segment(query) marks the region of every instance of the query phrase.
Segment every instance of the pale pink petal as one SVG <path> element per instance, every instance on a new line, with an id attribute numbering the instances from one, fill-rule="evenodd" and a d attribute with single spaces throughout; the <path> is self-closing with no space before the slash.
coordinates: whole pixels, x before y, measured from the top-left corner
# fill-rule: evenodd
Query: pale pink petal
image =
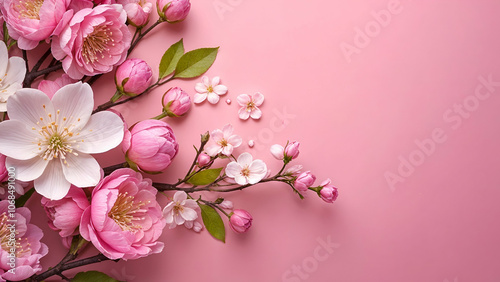
<path id="1" fill-rule="evenodd" d="M 251 101 L 251 97 L 247 94 L 242 94 L 237 97 L 237 101 L 240 106 L 244 106 L 246 109 L 246 107 Z"/>
<path id="2" fill-rule="evenodd" d="M 233 178 L 241 173 L 242 168 L 241 165 L 236 162 L 232 161 L 234 162 L 230 162 L 226 167 L 225 172 L 227 176 Z"/>
<path id="3" fill-rule="evenodd" d="M 252 119 L 260 119 L 262 115 L 262 111 L 259 108 L 255 107 L 252 111 L 250 115 Z"/>
<path id="4" fill-rule="evenodd" d="M 222 140 L 224 137 L 224 133 L 220 129 L 216 129 L 211 132 L 210 137 L 212 140 L 217 141 Z"/>
<path id="5" fill-rule="evenodd" d="M 7 106 L 10 120 L 17 120 L 22 122 L 30 128 L 34 127 L 37 129 L 41 128 L 44 124 L 40 125 L 36 123 L 41 121 L 41 118 L 45 120 L 48 119 L 48 114 L 54 115 L 54 109 L 50 100 L 45 93 L 36 89 L 24 88 L 17 91 L 15 95 L 9 97 L 7 101 Z"/>
<path id="6" fill-rule="evenodd" d="M 0 131 L 5 132 L 0 135 L 0 153 L 7 156 L 22 160 L 27 160 L 38 156 L 41 152 L 36 142 L 39 135 L 37 130 L 28 129 L 23 122 L 16 120 L 8 120 L 0 123 Z"/>
<path id="7" fill-rule="evenodd" d="M 78 82 L 77 83 L 65 85 L 55 93 L 52 99 L 53 106 L 55 111 L 60 111 L 59 114 L 60 120 L 66 117 L 66 126 L 70 127 L 72 125 L 81 128 L 87 123 L 93 110 L 94 102 L 92 89 L 89 84 Z M 63 126 L 64 122 L 61 122 L 60 126 Z"/>
<path id="8" fill-rule="evenodd" d="M 202 79 L 202 83 L 207 87 L 211 86 L 210 85 L 210 82 L 208 77 L 207 76 L 203 76 Z"/>
<path id="9" fill-rule="evenodd" d="M 63 198 L 68 192 L 71 185 L 65 178 L 62 170 L 61 163 L 57 160 L 49 162 L 46 168 L 44 173 L 38 178 L 34 182 L 34 186 L 36 191 L 43 196 L 51 200 L 58 200 Z"/>
<path id="10" fill-rule="evenodd" d="M 247 167 L 251 165 L 252 163 L 253 158 L 251 154 L 247 152 L 241 153 L 237 160 L 238 164 L 242 167 Z"/>
<path id="11" fill-rule="evenodd" d="M 234 130 L 232 125 L 231 124 L 227 124 L 223 127 L 222 132 L 224 137 L 227 138 L 233 133 L 233 129 Z"/>
<path id="12" fill-rule="evenodd" d="M 75 149 L 81 152 L 91 154 L 105 152 L 114 148 L 122 142 L 124 134 L 124 124 L 121 118 L 113 112 L 107 111 L 102 111 L 91 116 L 88 123 L 87 123 L 78 136 L 74 136 L 73 140 L 75 140 L 77 145 Z"/>
<path id="13" fill-rule="evenodd" d="M 185 199 L 183 206 L 189 208 L 193 209 L 195 210 L 199 208 L 199 207 L 196 201 L 191 199 L 187 199 L 186 201 Z"/>
<path id="14" fill-rule="evenodd" d="M 233 147 L 231 144 L 229 144 L 227 145 L 222 148 L 222 152 L 221 153 L 227 156 L 230 156 L 232 153 L 234 148 Z"/>
<path id="15" fill-rule="evenodd" d="M 100 171 L 100 167 L 96 160 L 91 156 L 83 153 L 79 153 L 78 156 L 71 154 L 67 154 L 65 159 L 67 163 L 62 165 L 62 170 L 66 179 L 72 184 L 78 187 L 89 187 L 97 185 L 101 177 Z"/>
<path id="16" fill-rule="evenodd" d="M 197 83 L 195 86 L 195 88 L 196 92 L 201 93 L 207 93 L 207 87 L 202 83 Z"/>
<path id="17" fill-rule="evenodd" d="M 233 146 L 234 147 L 239 147 L 242 143 L 242 138 L 240 136 L 236 135 L 234 135 L 230 136 L 227 140 L 227 142 Z"/>
<path id="18" fill-rule="evenodd" d="M 16 178 L 21 181 L 30 181 L 40 177 L 45 170 L 49 162 L 42 159 L 44 158 L 37 157 L 27 160 L 20 160 L 7 157 L 6 162 L 6 167 L 16 167 Z"/>
<path id="19" fill-rule="evenodd" d="M 174 194 L 173 199 L 174 202 L 179 202 L 179 203 L 187 199 L 187 194 L 185 192 L 181 191 L 178 191 Z"/>
<path id="20" fill-rule="evenodd" d="M 240 119 L 245 120 L 246 120 L 250 117 L 250 113 L 251 112 L 247 111 L 246 107 L 241 107 L 239 110 L 238 114 Z"/>
<path id="21" fill-rule="evenodd" d="M 228 89 L 225 85 L 218 85 L 213 87 L 213 92 L 218 95 L 225 95 L 227 93 Z"/>
<path id="22" fill-rule="evenodd" d="M 180 215 L 187 221 L 191 221 L 196 219 L 198 216 L 196 211 L 192 209 L 188 208 L 184 208 L 184 209 L 180 211 Z"/>
<path id="23" fill-rule="evenodd" d="M 204 102 L 208 95 L 207 93 L 199 94 L 201 93 L 196 93 L 193 98 L 193 102 L 195 103 L 199 103 Z"/>
<path id="24" fill-rule="evenodd" d="M 220 100 L 219 95 L 218 95 L 214 93 L 208 93 L 208 95 L 207 100 L 212 104 L 216 104 L 217 102 L 218 104 L 219 98 Z"/>
<path id="25" fill-rule="evenodd" d="M 278 144 L 275 144 L 271 146 L 270 151 L 273 156 L 277 159 L 279 160 L 283 160 L 284 156 L 284 147 Z"/>
<path id="26" fill-rule="evenodd" d="M 212 79 L 212 86 L 216 86 L 217 85 L 220 83 L 220 77 L 216 76 Z"/>
<path id="27" fill-rule="evenodd" d="M 258 92 L 253 95 L 253 100 L 255 105 L 258 106 L 262 105 L 262 104 L 264 101 L 264 95 Z"/>
<path id="28" fill-rule="evenodd" d="M 248 184 L 247 178 L 243 176 L 240 174 L 234 177 L 236 183 L 240 185 L 244 185 Z"/>
<path id="29" fill-rule="evenodd" d="M 214 144 L 210 144 L 209 146 L 208 144 L 206 148 L 205 146 L 205 151 L 208 155 L 213 157 L 220 153 L 222 149 L 220 145 Z"/>

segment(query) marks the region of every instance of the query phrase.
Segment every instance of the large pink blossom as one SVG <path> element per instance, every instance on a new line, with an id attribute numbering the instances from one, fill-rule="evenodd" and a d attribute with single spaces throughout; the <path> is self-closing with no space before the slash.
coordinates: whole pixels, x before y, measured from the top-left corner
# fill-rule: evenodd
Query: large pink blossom
<path id="1" fill-rule="evenodd" d="M 40 241 L 43 236 L 42 230 L 38 227 L 29 223 L 31 218 L 31 213 L 29 209 L 24 207 L 18 208 L 13 213 L 15 217 L 15 231 L 11 223 L 10 219 L 9 201 L 0 201 L 0 281 L 10 280 L 17 281 L 23 280 L 31 276 L 42 269 L 40 263 L 40 259 L 48 253 L 48 247 Z M 15 244 L 15 270 L 11 270 L 10 260 L 11 248 Z M 13 241 L 8 240 L 13 231 L 17 240 Z"/>
<path id="2" fill-rule="evenodd" d="M 80 233 L 84 239 L 92 242 L 95 247 L 107 257 L 111 259 L 135 259 L 163 251 L 164 244 L 157 241 L 167 223 L 163 217 L 161 208 L 156 199 L 157 190 L 153 187 L 151 179 L 143 179 L 141 174 L 125 167 L 115 171 L 103 179 L 93 191 L 91 205 L 83 212 L 80 228 Z"/>
<path id="3" fill-rule="evenodd" d="M 127 15 L 122 5 L 116 4 L 109 5 L 104 3 L 93 8 L 85 8 L 75 13 L 68 25 L 62 29 L 58 36 L 54 36 L 52 43 L 52 53 L 55 58 L 62 61 L 65 72 L 73 79 L 81 79 L 84 75 L 91 76 L 112 71 L 113 67 L 122 63 L 125 59 L 131 42 L 132 36 L 128 28 L 125 23 L 127 19 Z"/>
<path id="4" fill-rule="evenodd" d="M 41 202 L 49 219 L 48 224 L 50 228 L 56 231 L 59 231 L 59 235 L 63 238 L 63 244 L 66 248 L 70 247 L 72 236 L 79 235 L 78 228 L 83 212 L 90 204 L 83 189 L 78 188 L 72 185 L 67 195 L 62 200 L 51 200 L 47 198 L 42 198 Z"/>
<path id="5" fill-rule="evenodd" d="M 71 15 L 65 15 L 70 0 L 3 0 L 0 8 L 8 27 L 9 35 L 18 41 L 19 48 L 26 50 L 34 49 L 40 41 L 45 40 L 51 36 L 59 23 L 64 22 L 63 18 L 67 18 Z"/>

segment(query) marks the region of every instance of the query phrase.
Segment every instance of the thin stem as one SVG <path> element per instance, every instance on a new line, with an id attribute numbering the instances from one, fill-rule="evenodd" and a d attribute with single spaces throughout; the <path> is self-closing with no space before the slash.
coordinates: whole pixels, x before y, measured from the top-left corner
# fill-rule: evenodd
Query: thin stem
<path id="1" fill-rule="evenodd" d="M 153 183 L 153 185 L 157 190 L 162 191 L 183 191 L 187 193 L 199 192 L 202 191 L 225 192 L 230 192 L 245 189 L 257 184 L 275 181 L 282 182 L 287 182 L 276 177 L 272 177 L 270 178 L 266 178 L 262 180 L 255 184 L 251 184 L 241 185 L 233 188 L 227 189 L 214 189 L 214 183 L 209 184 L 205 186 L 199 186 L 186 188 L 176 187 L 180 184 Z"/>
<path id="2" fill-rule="evenodd" d="M 30 87 L 32 83 L 37 77 L 47 74 L 51 72 L 56 71 L 62 68 L 62 63 L 58 62 L 56 65 L 40 70 L 36 71 L 32 71 L 27 73 L 24 81 L 23 84 L 24 87 Z"/>
<path id="3" fill-rule="evenodd" d="M 207 205 L 217 209 L 227 216 L 229 219 L 230 217 L 231 216 L 218 205 L 213 202 L 207 201 L 200 198 L 199 201 L 200 201 Z"/>
<path id="4" fill-rule="evenodd" d="M 129 54 L 134 50 L 140 40 L 157 26 L 163 22 L 165 22 L 164 21 L 160 19 L 152 25 L 142 33 L 139 33 L 136 40 L 132 43 L 130 49 L 129 47 L 128 54 Z"/>
<path id="5" fill-rule="evenodd" d="M 51 53 L 51 49 L 49 48 L 40 58 L 34 66 L 31 72 L 38 71 L 41 66 L 43 63 Z"/>
<path id="6" fill-rule="evenodd" d="M 112 173 L 115 170 L 122 168 L 128 167 L 128 166 L 127 162 L 122 163 L 118 164 L 103 168 L 104 174 L 104 175 L 108 175 Z"/>

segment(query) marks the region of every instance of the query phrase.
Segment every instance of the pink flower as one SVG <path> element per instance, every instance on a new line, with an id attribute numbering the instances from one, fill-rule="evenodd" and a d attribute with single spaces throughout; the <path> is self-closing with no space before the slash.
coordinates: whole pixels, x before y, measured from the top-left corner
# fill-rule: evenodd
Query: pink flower
<path id="1" fill-rule="evenodd" d="M 220 84 L 220 78 L 217 76 L 213 78 L 211 82 L 207 76 L 202 76 L 202 83 L 197 83 L 195 87 L 196 92 L 197 92 L 194 96 L 194 103 L 200 103 L 207 99 L 212 104 L 217 104 L 220 98 L 219 95 L 225 95 L 229 89 L 225 86 Z"/>
<path id="2" fill-rule="evenodd" d="M 35 48 L 39 42 L 48 39 L 53 33 L 59 23 L 63 22 L 70 0 L 4 0 L 0 8 L 8 27 L 9 35 L 13 38 L 18 41 L 19 48 L 25 50 L 30 50 Z M 70 12 L 66 17 L 72 16 Z"/>
<path id="3" fill-rule="evenodd" d="M 282 174 L 289 176 L 298 176 L 300 173 L 303 167 L 302 165 L 295 165 L 285 170 L 286 171 Z"/>
<path id="4" fill-rule="evenodd" d="M 106 5 L 95 6 L 93 9 L 85 8 L 75 13 L 71 20 L 52 41 L 52 53 L 55 58 L 62 61 L 64 70 L 72 79 L 81 79 L 84 75 L 91 76 L 112 71 L 113 67 L 122 63 L 126 58 L 132 37 L 131 33 L 125 23 L 127 19 L 127 15 L 120 4 Z"/>
<path id="5" fill-rule="evenodd" d="M 174 87 L 169 90 L 163 95 L 162 103 L 164 110 L 168 116 L 172 117 L 176 117 L 184 115 L 191 107 L 191 100 L 189 96 L 185 91 L 178 87 Z"/>
<path id="6" fill-rule="evenodd" d="M 240 185 L 252 184 L 256 184 L 266 176 L 267 172 L 267 167 L 265 163 L 261 160 L 254 160 L 250 153 L 245 152 L 238 157 L 237 162 L 235 161 L 230 162 L 226 167 L 225 173 L 229 178 L 234 178 L 236 183 Z"/>
<path id="7" fill-rule="evenodd" d="M 127 14 L 128 20 L 129 23 L 136 27 L 143 27 L 148 23 L 150 14 L 151 13 L 153 4 L 144 0 L 118 0 L 117 2 L 123 5 L 125 10 Z"/>
<path id="8" fill-rule="evenodd" d="M 328 179 L 327 179 L 320 184 L 321 189 L 319 193 L 320 197 L 326 202 L 328 203 L 332 203 L 336 200 L 338 196 L 338 192 L 337 188 L 330 184 L 332 180 Z"/>
<path id="9" fill-rule="evenodd" d="M 144 61 L 140 59 L 128 59 L 117 68 L 115 78 L 116 85 L 119 91 L 127 95 L 131 96 L 135 96 L 143 92 L 151 85 L 152 79 L 152 70 L 150 66 Z"/>
<path id="10" fill-rule="evenodd" d="M 294 185 L 294 186 L 298 191 L 303 192 L 307 192 L 308 188 L 312 186 L 314 183 L 316 179 L 316 175 L 315 177 L 310 171 L 308 171 L 301 173 L 296 179 Z"/>
<path id="11" fill-rule="evenodd" d="M 52 98 L 57 91 L 61 88 L 66 85 L 75 83 L 77 81 L 75 80 L 70 78 L 67 74 L 63 74 L 62 76 L 53 81 L 47 80 L 43 80 L 39 83 L 38 88 L 40 90 L 45 93 L 48 97 L 52 99 Z"/>
<path id="12" fill-rule="evenodd" d="M 246 94 L 242 94 L 237 97 L 238 105 L 242 106 L 239 111 L 239 119 L 247 120 L 250 116 L 252 119 L 260 119 L 262 115 L 262 111 L 257 106 L 261 106 L 264 101 L 264 95 L 257 93 L 250 95 Z"/>
<path id="13" fill-rule="evenodd" d="M 173 23 L 181 21 L 185 19 L 189 13 L 191 4 L 189 0 L 157 0 L 157 8 L 159 16 L 164 20 Z"/>
<path id="14" fill-rule="evenodd" d="M 48 224 L 50 228 L 56 231 L 59 231 L 59 235 L 63 238 L 63 245 L 69 249 L 70 247 L 72 237 L 79 234 L 78 230 L 83 212 L 90 204 L 83 189 L 78 188 L 72 185 L 67 195 L 62 200 L 50 200 L 44 197 L 42 198 L 41 203 L 49 219 Z"/>
<path id="15" fill-rule="evenodd" d="M 295 141 L 288 143 L 285 148 L 282 146 L 278 144 L 272 145 L 270 149 L 271 153 L 276 159 L 285 161 L 285 163 L 288 163 L 293 159 L 297 158 L 299 154 L 299 149 L 300 143 L 296 141 Z"/>
<path id="16" fill-rule="evenodd" d="M 211 157 L 207 155 L 208 154 L 202 152 L 198 157 L 197 162 L 199 167 L 203 167 L 209 164 L 211 160 Z"/>
<path id="17" fill-rule="evenodd" d="M 42 230 L 38 227 L 29 223 L 31 218 L 31 213 L 29 209 L 25 207 L 17 208 L 15 212 L 9 209 L 9 201 L 0 201 L 0 236 L 1 240 L 0 255 L 0 281 L 10 280 L 15 281 L 21 281 L 31 276 L 42 269 L 40 263 L 40 259 L 48 253 L 48 247 L 40 241 L 43 236 Z M 10 244 L 15 244 L 16 250 L 15 258 L 10 257 Z M 14 212 L 16 222 L 14 229 L 10 221 L 9 214 Z M 14 241 L 9 241 L 11 233 L 16 235 Z M 15 273 L 9 272 L 10 268 L 15 268 Z"/>
<path id="18" fill-rule="evenodd" d="M 232 153 L 234 148 L 239 147 L 242 142 L 242 138 L 237 135 L 233 135 L 233 128 L 231 124 L 227 124 L 222 130 L 218 129 L 211 132 L 210 140 L 205 149 L 206 153 L 210 156 L 215 156 L 220 153 L 229 157 Z"/>
<path id="19" fill-rule="evenodd" d="M 199 207 L 196 201 L 191 199 L 187 199 L 187 194 L 182 191 L 177 191 L 174 195 L 172 201 L 166 205 L 163 210 L 163 214 L 170 229 L 174 228 L 178 225 L 182 225 L 188 222 L 190 222 L 187 227 L 192 226 L 193 221 L 197 219 L 198 215 L 196 211 Z"/>
<path id="20" fill-rule="evenodd" d="M 253 218 L 252 218 L 251 214 L 244 210 L 240 209 L 236 209 L 231 213 L 229 222 L 232 230 L 238 233 L 244 233 L 251 227 Z"/>
<path id="21" fill-rule="evenodd" d="M 83 213 L 80 225 L 80 233 L 83 238 L 92 242 L 95 247 L 109 259 L 135 259 L 161 252 L 164 246 L 162 242 L 157 241 L 161 235 L 166 223 L 163 217 L 160 205 L 156 201 L 157 190 L 153 187 L 151 179 L 143 179 L 140 173 L 124 167 L 115 171 L 101 181 L 93 190 L 91 204 Z"/>
<path id="22" fill-rule="evenodd" d="M 122 148 L 125 153 L 128 160 L 133 166 L 137 166 L 139 170 L 147 172 L 159 172 L 164 170 L 170 165 L 178 150 L 178 144 L 171 128 L 167 123 L 157 120 L 144 120 L 134 125 L 130 130 L 125 132 L 125 136 L 122 144 Z"/>

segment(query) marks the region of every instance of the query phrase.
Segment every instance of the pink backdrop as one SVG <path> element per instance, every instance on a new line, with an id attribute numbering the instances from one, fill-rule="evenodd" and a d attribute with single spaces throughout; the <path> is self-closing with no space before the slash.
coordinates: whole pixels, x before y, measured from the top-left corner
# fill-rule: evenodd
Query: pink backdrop
<path id="1" fill-rule="evenodd" d="M 349 1 L 221 0 L 192 1 L 191 13 L 185 22 L 163 27 L 146 38 L 132 55 L 146 60 L 155 68 L 166 48 L 183 37 L 187 50 L 202 47 L 221 46 L 219 56 L 207 76 L 220 75 L 229 92 L 216 106 L 206 103 L 194 106 L 187 117 L 170 121 L 181 145 L 180 152 L 171 168 L 154 180 L 171 181 L 184 174 L 193 157 L 192 144 L 198 144 L 198 134 L 232 123 L 245 142 L 236 152 L 249 151 L 276 172 L 280 164 L 269 154 L 269 147 L 276 143 L 284 144 L 288 139 L 301 141 L 301 152 L 297 162 L 318 175 L 318 182 L 330 176 L 339 189 L 341 197 L 331 206 L 314 196 L 302 201 L 283 184 L 263 184 L 243 192 L 225 195 L 238 207 L 251 211 L 255 222 L 248 234 L 236 235 L 228 227 L 227 244 L 216 241 L 205 231 L 197 234 L 182 227 L 165 231 L 161 239 L 167 244 L 163 253 L 135 261 L 102 263 L 91 268 L 102 270 L 118 279 L 132 281 L 448 281 L 500 281 L 500 230 L 498 222 L 500 189 L 499 126 L 500 110 L 500 42 L 498 34 L 500 1 L 469 1 L 353 0 Z M 196 80 L 175 81 L 128 105 L 119 107 L 129 124 L 160 114 L 162 93 L 171 86 L 180 86 L 193 95 Z M 238 120 L 237 94 L 258 92 L 265 94 L 262 120 Z M 44 240 L 53 253 L 42 260 L 44 266 L 53 265 L 65 254 L 56 233 L 46 228 Z M 105 102 L 115 91 L 102 78 L 97 85 L 97 102 Z M 120 149 L 97 157 L 103 167 L 123 161 Z M 35 207 L 34 221 L 46 221 L 40 206 Z M 255 139 L 256 146 L 251 149 L 245 143 Z M 227 97 L 234 101 L 230 106 L 224 102 Z"/>

